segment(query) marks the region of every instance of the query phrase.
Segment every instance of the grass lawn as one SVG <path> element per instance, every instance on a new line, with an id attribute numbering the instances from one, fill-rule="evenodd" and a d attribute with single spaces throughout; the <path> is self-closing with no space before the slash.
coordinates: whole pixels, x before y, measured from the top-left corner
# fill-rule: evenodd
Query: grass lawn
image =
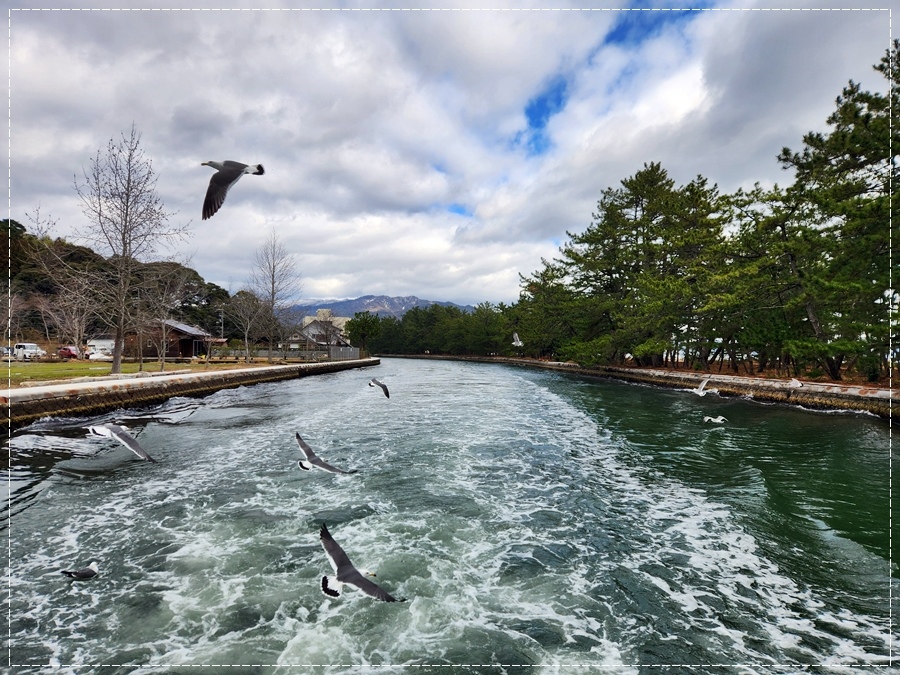
<path id="1" fill-rule="evenodd" d="M 84 377 L 97 377 L 111 374 L 111 363 L 85 360 L 43 360 L 41 361 L 12 361 L 5 363 L 0 362 L 0 368 L 7 370 L 7 382 L 10 387 L 27 386 L 35 383 Z M 263 362 L 255 364 L 237 363 L 231 361 L 219 363 L 214 360 L 208 365 L 204 363 L 167 363 L 165 370 L 170 371 L 184 370 L 203 371 L 222 369 L 230 369 L 252 365 L 270 365 Z M 138 363 L 123 362 L 121 370 L 123 374 L 136 373 L 140 369 Z M 145 362 L 143 370 L 150 373 L 159 372 L 159 362 Z"/>

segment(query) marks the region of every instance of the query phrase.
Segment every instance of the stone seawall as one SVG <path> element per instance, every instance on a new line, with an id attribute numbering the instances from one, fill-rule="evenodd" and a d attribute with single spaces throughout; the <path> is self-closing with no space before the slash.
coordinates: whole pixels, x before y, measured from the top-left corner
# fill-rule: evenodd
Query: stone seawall
<path id="1" fill-rule="evenodd" d="M 376 358 L 320 363 L 279 365 L 206 372 L 182 373 L 149 377 L 134 377 L 87 382 L 71 382 L 3 390 L 0 400 L 7 410 L 6 428 L 11 429 L 22 427 L 43 417 L 99 414 L 111 410 L 157 404 L 175 396 L 203 396 L 222 389 L 322 374 L 377 365 L 381 362 Z"/>
<path id="2" fill-rule="evenodd" d="M 886 419 L 900 419 L 900 403 L 897 392 L 882 388 L 803 381 L 799 387 L 790 385 L 790 381 L 697 372 L 684 372 L 658 369 L 609 367 L 584 368 L 574 363 L 500 357 L 447 357 L 427 355 L 402 358 L 423 358 L 476 361 L 490 363 L 503 363 L 561 371 L 587 377 L 608 378 L 672 388 L 694 389 L 705 379 L 709 378 L 706 390 L 716 390 L 720 395 L 748 397 L 760 401 L 783 403 L 817 409 L 865 411 Z"/>

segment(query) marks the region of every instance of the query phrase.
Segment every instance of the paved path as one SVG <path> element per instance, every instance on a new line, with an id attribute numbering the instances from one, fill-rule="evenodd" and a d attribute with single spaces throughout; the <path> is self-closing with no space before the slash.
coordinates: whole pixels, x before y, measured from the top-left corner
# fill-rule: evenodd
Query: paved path
<path id="1" fill-rule="evenodd" d="M 92 381 L 75 381 L 2 390 L 0 402 L 7 410 L 6 427 L 11 429 L 20 427 L 47 416 L 94 414 L 119 408 L 156 404 L 175 396 L 207 395 L 220 389 L 295 378 L 378 365 L 381 361 L 376 358 L 354 360 L 255 367 L 225 370 L 184 372 L 113 378 L 91 378 Z"/>

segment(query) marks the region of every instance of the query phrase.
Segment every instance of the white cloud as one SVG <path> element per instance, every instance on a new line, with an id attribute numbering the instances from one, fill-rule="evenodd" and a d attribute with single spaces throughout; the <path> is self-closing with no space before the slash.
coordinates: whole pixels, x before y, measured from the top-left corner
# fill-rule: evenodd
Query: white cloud
<path id="1" fill-rule="evenodd" d="M 297 257 L 307 298 L 385 293 L 469 303 L 516 300 L 519 273 L 530 274 L 556 252 L 557 242 L 587 226 L 602 191 L 656 160 L 681 184 L 701 173 L 727 191 L 756 182 L 787 182 L 774 158 L 783 145 L 799 148 L 803 132 L 823 128 L 842 86 L 851 78 L 870 88 L 884 86 L 871 70 L 888 46 L 887 13 L 712 11 L 664 21 L 645 40 L 620 44 L 603 43 L 618 15 L 614 12 L 172 12 L 12 12 L 12 217 L 19 220 L 37 205 L 60 220 L 61 235 L 83 222 L 71 182 L 98 149 L 135 123 L 159 177 L 159 194 L 181 221 L 191 220 L 191 236 L 178 250 L 193 253 L 192 265 L 209 281 L 237 290 L 247 276 L 253 253 L 273 226 Z M 549 150 L 532 156 L 512 141 L 526 129 L 525 106 L 558 76 L 566 80 L 566 102 L 543 130 Z M 213 220 L 200 221 L 200 209 L 211 171 L 199 163 L 213 158 L 265 164 L 266 175 L 243 177 Z M 450 204 L 463 204 L 472 218 L 447 212 Z"/>

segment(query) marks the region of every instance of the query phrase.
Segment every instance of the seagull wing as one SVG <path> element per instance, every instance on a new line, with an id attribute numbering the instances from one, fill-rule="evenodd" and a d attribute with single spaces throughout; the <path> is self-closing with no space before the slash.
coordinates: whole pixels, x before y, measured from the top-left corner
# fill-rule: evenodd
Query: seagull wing
<path id="1" fill-rule="evenodd" d="M 113 437 L 124 445 L 136 455 L 144 460 L 156 463 L 156 460 L 151 457 L 140 445 L 136 439 L 129 434 L 123 427 L 116 425 L 107 425 L 111 432 Z"/>
<path id="2" fill-rule="evenodd" d="M 342 583 L 355 586 L 368 595 L 377 599 L 387 602 L 395 602 L 399 601 L 379 586 L 362 575 L 351 562 L 342 548 L 336 543 L 323 522 L 320 532 L 320 539 L 331 564 L 335 571 L 337 580 Z"/>
<path id="3" fill-rule="evenodd" d="M 202 219 L 205 220 L 211 217 L 221 208 L 230 189 L 242 176 L 247 165 L 229 160 L 223 163 L 223 168 L 212 175 L 207 192 L 203 207 Z"/>
<path id="4" fill-rule="evenodd" d="M 333 466 L 329 464 L 316 455 L 310 447 L 302 438 L 299 433 L 295 433 L 296 440 L 305 456 L 307 463 L 318 467 L 329 472 L 341 474 L 350 474 L 357 473 L 357 470 L 346 471 Z M 301 467 L 304 468 L 301 462 Z"/>
<path id="5" fill-rule="evenodd" d="M 344 578 L 338 577 L 343 583 L 355 586 L 368 595 L 379 600 L 387 602 L 398 602 L 398 600 L 376 584 L 362 575 L 358 570 L 354 569 Z"/>
<path id="6" fill-rule="evenodd" d="M 703 393 L 707 384 L 708 383 L 710 378 L 707 378 L 703 380 L 698 389 L 698 393 Z"/>
<path id="7" fill-rule="evenodd" d="M 320 540 L 332 566 L 336 573 L 340 573 L 342 570 L 351 569 L 355 569 L 343 549 L 333 539 L 324 522 L 320 529 Z"/>
<path id="8" fill-rule="evenodd" d="M 387 398 L 391 398 L 390 397 L 389 391 L 386 385 L 382 383 L 378 380 L 373 378 L 370 383 L 370 386 L 374 385 L 380 387 L 384 393 Z"/>
<path id="9" fill-rule="evenodd" d="M 136 440 L 127 431 L 124 427 L 113 424 L 102 424 L 88 427 L 90 433 L 100 436 L 115 439 L 124 445 L 135 454 L 142 459 L 156 463 L 156 460 L 149 456 Z"/>

